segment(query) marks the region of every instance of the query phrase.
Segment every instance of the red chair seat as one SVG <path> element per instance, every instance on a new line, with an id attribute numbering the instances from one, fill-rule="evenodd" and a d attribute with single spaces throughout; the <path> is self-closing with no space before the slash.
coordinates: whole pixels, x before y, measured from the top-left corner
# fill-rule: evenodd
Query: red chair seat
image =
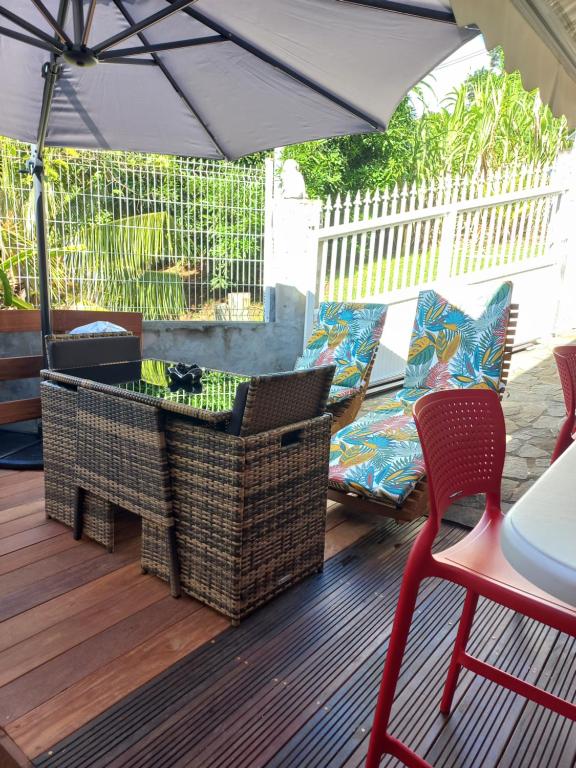
<path id="1" fill-rule="evenodd" d="M 453 546 L 433 556 L 433 560 L 442 569 L 448 568 L 451 573 L 451 578 L 463 586 L 470 588 L 490 599 L 508 605 L 512 602 L 522 602 L 516 609 L 527 613 L 542 622 L 567 632 L 566 623 L 570 621 L 576 633 L 576 607 L 567 604 L 539 588 L 525 578 L 513 568 L 503 554 L 500 544 L 500 532 L 504 517 L 502 516 L 487 523 L 483 521 L 463 539 Z"/>

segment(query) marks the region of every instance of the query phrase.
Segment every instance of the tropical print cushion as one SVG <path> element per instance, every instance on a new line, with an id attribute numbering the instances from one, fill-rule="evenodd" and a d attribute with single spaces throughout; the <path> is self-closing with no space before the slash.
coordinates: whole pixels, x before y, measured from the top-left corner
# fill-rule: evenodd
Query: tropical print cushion
<path id="1" fill-rule="evenodd" d="M 336 364 L 336 369 L 333 384 L 342 387 L 357 387 L 361 385 L 365 372 L 377 351 L 386 315 L 387 306 L 380 304 L 369 304 L 325 302 L 320 304 L 318 320 L 303 354 L 297 361 L 295 369 L 306 369 L 327 364 Z"/>
<path id="2" fill-rule="evenodd" d="M 449 302 L 434 290 L 420 291 L 410 346 L 404 384 L 407 389 L 422 388 L 437 389 L 460 388 L 481 388 L 499 390 L 505 343 L 505 338 L 512 293 L 512 283 L 504 282 L 496 291 L 484 307 L 481 315 L 476 319 L 456 305 Z"/>
<path id="3" fill-rule="evenodd" d="M 425 475 L 424 460 L 413 416 L 414 402 L 435 389 L 468 388 L 482 388 L 499 389 L 512 287 L 511 282 L 502 284 L 487 303 L 477 320 L 432 290 L 422 291 L 419 298 L 409 354 L 404 387 L 350 425 L 340 430 L 332 437 L 330 458 L 329 483 L 334 488 L 378 499 L 386 498 L 400 505 Z"/>
<path id="4" fill-rule="evenodd" d="M 400 505 L 425 474 L 424 460 L 412 412 L 415 400 L 409 399 L 416 393 L 404 389 L 389 398 L 352 424 L 338 431 L 331 439 L 329 486 L 340 490 L 351 491 L 363 496 L 390 500 Z M 427 394 L 429 389 L 419 391 Z"/>
<path id="5" fill-rule="evenodd" d="M 335 385 L 332 385 L 330 389 L 328 400 L 328 404 L 339 402 L 348 399 L 357 395 L 360 390 L 360 387 L 343 387 Z"/>

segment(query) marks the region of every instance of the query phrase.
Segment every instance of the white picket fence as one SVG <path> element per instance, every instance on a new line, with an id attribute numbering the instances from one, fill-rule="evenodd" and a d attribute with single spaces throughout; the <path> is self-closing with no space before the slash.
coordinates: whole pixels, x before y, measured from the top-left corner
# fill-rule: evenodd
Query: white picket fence
<path id="1" fill-rule="evenodd" d="M 514 281 L 514 301 L 520 304 L 520 320 L 517 339 L 522 342 L 550 332 L 554 318 L 562 248 L 558 244 L 565 236 L 555 225 L 563 196 L 569 187 L 566 173 L 560 173 L 558 166 L 517 165 L 497 172 L 466 177 L 445 177 L 423 184 L 372 191 L 325 200 L 318 236 L 318 260 L 317 301 L 381 301 L 390 305 L 381 349 L 375 366 L 372 383 L 402 376 L 418 291 L 425 287 L 448 286 L 451 298 L 464 286 L 478 285 L 481 289 L 505 278 Z M 538 312 L 532 311 L 538 301 Z"/>

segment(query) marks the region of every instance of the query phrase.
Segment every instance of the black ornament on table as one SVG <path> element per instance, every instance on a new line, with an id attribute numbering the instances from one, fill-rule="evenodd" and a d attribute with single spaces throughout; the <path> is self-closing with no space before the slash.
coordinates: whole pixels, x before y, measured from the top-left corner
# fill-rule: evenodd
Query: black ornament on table
<path id="1" fill-rule="evenodd" d="M 188 365 L 183 363 L 179 363 L 168 368 L 168 373 L 172 387 L 190 389 L 199 388 L 203 371 L 197 364 Z"/>

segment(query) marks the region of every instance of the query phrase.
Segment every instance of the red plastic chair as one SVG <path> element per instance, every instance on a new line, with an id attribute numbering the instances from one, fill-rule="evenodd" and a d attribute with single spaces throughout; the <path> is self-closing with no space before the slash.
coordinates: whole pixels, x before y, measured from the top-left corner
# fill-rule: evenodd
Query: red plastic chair
<path id="1" fill-rule="evenodd" d="M 553 350 L 562 386 L 567 416 L 560 430 L 553 453 L 551 461 L 552 463 L 572 444 L 574 432 L 576 428 L 576 345 L 558 346 Z"/>
<path id="2" fill-rule="evenodd" d="M 403 656 L 421 581 L 429 577 L 438 577 L 462 585 L 467 591 L 440 707 L 441 713 L 449 714 L 461 667 L 466 668 L 576 721 L 576 705 L 551 694 L 468 654 L 466 648 L 479 595 L 576 637 L 576 609 L 540 590 L 514 570 L 505 559 L 500 548 L 500 530 L 504 517 L 500 508 L 500 484 L 505 455 L 505 423 L 498 395 L 488 390 L 441 391 L 424 396 L 415 406 L 414 413 L 426 464 L 431 512 L 411 551 L 404 574 L 375 714 L 366 766 L 377 768 L 383 754 L 391 754 L 408 766 L 430 766 L 406 745 L 388 733 L 389 720 Z M 479 493 L 487 495 L 485 512 L 476 527 L 455 546 L 432 555 L 432 547 L 444 512 L 455 499 Z"/>

